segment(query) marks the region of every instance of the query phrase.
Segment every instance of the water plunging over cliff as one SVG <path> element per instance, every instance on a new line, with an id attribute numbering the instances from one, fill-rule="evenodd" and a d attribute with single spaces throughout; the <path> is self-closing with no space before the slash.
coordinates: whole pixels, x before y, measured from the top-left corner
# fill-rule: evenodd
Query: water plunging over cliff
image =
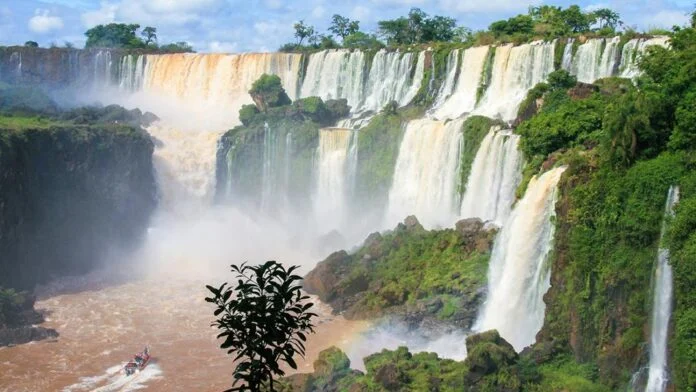
<path id="1" fill-rule="evenodd" d="M 357 132 L 352 130 L 337 128 L 320 129 L 317 165 L 317 188 L 314 198 L 314 202 L 316 219 L 321 223 L 331 223 L 335 225 L 334 229 L 342 229 L 347 217 L 347 212 L 354 180 L 357 161 Z"/>
<path id="2" fill-rule="evenodd" d="M 638 67 L 638 61 L 641 55 L 646 52 L 647 48 L 651 46 L 657 46 L 668 47 L 669 43 L 669 37 L 666 37 L 656 37 L 648 39 L 635 39 L 631 40 L 625 44 L 622 50 L 620 67 L 619 65 L 620 77 L 633 78 L 639 75 L 640 71 Z"/>
<path id="3" fill-rule="evenodd" d="M 496 239 L 489 266 L 488 279 L 488 297 L 473 329 L 479 331 L 495 329 L 519 351 L 535 342 L 535 336 L 543 324 L 545 308 L 543 296 L 550 286 L 550 270 L 547 260 L 548 255 L 552 247 L 555 228 L 552 219 L 555 214 L 555 208 L 557 193 L 557 184 L 566 168 L 560 167 L 551 170 L 531 180 L 524 196 L 518 203 Z"/>
<path id="4" fill-rule="evenodd" d="M 520 137 L 509 132 L 492 129 L 483 140 L 474 160 L 466 186 L 466 190 L 461 205 L 461 218 L 478 217 L 485 221 L 490 220 L 502 227 L 510 213 L 515 196 L 515 191 L 521 179 L 521 171 L 523 160 L 518 148 Z"/>
<path id="5" fill-rule="evenodd" d="M 449 225 L 453 223 L 458 198 L 456 188 L 462 138 L 462 119 L 445 122 L 428 119 L 418 119 L 408 123 L 403 140 L 400 147 L 390 191 L 386 217 L 385 227 L 392 227 L 409 215 L 415 214 L 424 226 Z"/>
<path id="6" fill-rule="evenodd" d="M 496 47 L 491 73 L 491 82 L 476 108 L 475 113 L 494 118 L 499 118 L 505 121 L 511 121 L 515 118 L 519 104 L 523 101 L 530 89 L 540 82 L 544 81 L 554 69 L 554 55 L 555 41 L 550 43 L 538 41 L 526 45 L 514 46 L 510 44 Z"/>
<path id="7" fill-rule="evenodd" d="M 664 392 L 667 386 L 669 373 L 667 365 L 669 324 L 672 312 L 673 278 L 672 268 L 669 262 L 670 251 L 661 244 L 658 250 L 658 258 L 655 273 L 655 280 L 651 330 L 649 371 L 646 392 Z M 666 231 L 667 219 L 674 215 L 674 206 L 679 200 L 679 187 L 672 186 L 669 190 L 665 208 L 665 219 L 663 223 L 660 238 L 661 243 Z"/>
<path id="8" fill-rule="evenodd" d="M 618 57 L 618 46 L 621 38 L 617 36 L 611 39 L 590 39 L 578 47 L 576 55 L 574 56 L 571 68 L 571 73 L 575 75 L 580 82 L 591 83 L 598 79 L 608 77 L 615 74 Z"/>
<path id="9" fill-rule="evenodd" d="M 463 54 L 461 64 L 456 82 L 456 87 L 447 86 L 438 94 L 438 100 L 442 101 L 438 106 L 437 102 L 432 113 L 433 118 L 446 119 L 456 118 L 466 113 L 472 112 L 476 105 L 477 92 L 480 85 L 484 67 L 489 51 L 489 46 L 484 46 L 466 49 Z M 450 69 L 446 82 L 453 84 L 455 81 L 453 75 L 451 83 L 449 78 L 452 73 Z M 452 91 L 451 95 L 447 95 L 447 90 Z M 457 72 L 456 67 L 453 71 Z M 450 65 L 448 61 L 448 69 Z"/>

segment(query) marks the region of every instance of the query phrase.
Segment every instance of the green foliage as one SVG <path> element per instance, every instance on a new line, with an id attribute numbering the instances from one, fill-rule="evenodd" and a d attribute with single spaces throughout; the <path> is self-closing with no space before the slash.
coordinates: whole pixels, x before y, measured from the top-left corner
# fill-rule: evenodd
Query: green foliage
<path id="1" fill-rule="evenodd" d="M 158 51 L 162 53 L 189 53 L 194 52 L 193 47 L 189 43 L 182 41 L 174 43 L 171 43 L 159 46 Z"/>
<path id="2" fill-rule="evenodd" d="M 256 105 L 252 104 L 246 104 L 241 107 L 239 114 L 239 119 L 244 126 L 249 126 L 258 114 L 260 113 Z"/>
<path id="3" fill-rule="evenodd" d="M 257 266 L 241 265 L 231 265 L 232 271 L 236 274 L 237 284 L 233 289 L 224 283 L 218 288 L 208 285 L 206 286 L 213 295 L 204 299 L 216 306 L 214 314 L 217 318 L 212 324 L 222 332 L 216 337 L 225 339 L 220 347 L 230 354 L 235 353 L 236 366 L 234 371 L 235 385 L 240 381 L 246 384 L 228 391 L 260 391 L 262 386 L 268 383 L 270 390 L 274 390 L 273 380 L 274 376 L 286 374 L 280 367 L 282 361 L 294 369 L 298 368 L 293 358 L 296 353 L 304 357 L 305 351 L 306 334 L 313 331 L 312 319 L 316 314 L 309 312 L 314 303 L 308 302 L 309 297 L 301 294 L 301 287 L 298 283 L 302 278 L 292 273 L 299 267 L 294 266 L 287 269 L 273 260 Z"/>
<path id="4" fill-rule="evenodd" d="M 303 41 L 310 38 L 315 35 L 315 30 L 313 26 L 305 24 L 304 20 L 300 20 L 293 25 L 294 31 L 295 29 L 295 34 L 294 34 L 297 39 L 297 46 L 301 46 Z"/>
<path id="5" fill-rule="evenodd" d="M 26 47 L 31 47 L 35 48 L 39 47 L 38 43 L 34 41 L 26 41 L 24 45 Z"/>
<path id="6" fill-rule="evenodd" d="M 121 48 L 132 49 L 143 48 L 145 45 L 143 41 L 137 37 L 136 32 L 141 26 L 138 24 L 111 23 L 106 25 L 98 25 L 86 31 L 87 40 L 85 44 L 85 48 L 90 48 L 94 47 L 101 48 Z"/>
<path id="7" fill-rule="evenodd" d="M 534 24 L 532 17 L 528 15 L 517 15 L 506 20 L 502 20 L 494 22 L 489 26 L 489 30 L 497 37 L 500 37 L 504 35 L 527 34 L 531 34 L 533 32 Z"/>
<path id="8" fill-rule="evenodd" d="M 542 381 L 538 384 L 529 386 L 528 391 L 533 392 L 556 391 L 595 392 L 609 392 L 610 389 L 597 383 L 597 369 L 591 364 L 578 364 L 573 359 L 566 356 L 559 356 L 551 362 L 545 363 L 539 366 L 539 371 L 542 377 Z"/>
<path id="9" fill-rule="evenodd" d="M 347 36 L 343 40 L 343 46 L 350 49 L 373 50 L 378 50 L 384 47 L 384 44 L 380 41 L 377 38 L 374 34 L 369 34 L 358 31 Z"/>
<path id="10" fill-rule="evenodd" d="M 383 20 L 378 22 L 379 30 L 379 34 L 386 39 L 389 44 L 395 45 L 399 45 L 421 43 L 437 41 L 446 42 L 451 41 L 455 36 L 456 19 L 450 17 L 438 16 L 429 17 L 427 13 L 418 8 L 412 8 L 409 12 L 408 16 L 390 20 Z"/>
<path id="11" fill-rule="evenodd" d="M 350 19 L 346 17 L 336 14 L 332 16 L 331 24 L 329 28 L 329 31 L 335 34 L 345 41 L 345 37 L 355 34 L 359 31 L 359 21 Z"/>
<path id="12" fill-rule="evenodd" d="M 145 45 L 149 45 L 152 43 L 157 41 L 157 35 L 156 33 L 157 29 L 153 27 L 149 26 L 147 26 L 142 30 L 141 35 L 145 40 Z"/>
<path id="13" fill-rule="evenodd" d="M 22 305 L 25 303 L 27 294 L 26 292 L 18 292 L 10 288 L 4 288 L 0 285 L 0 328 L 5 326 L 14 324 L 19 315 L 22 310 Z"/>
<path id="14" fill-rule="evenodd" d="M 290 104 L 291 102 L 282 85 L 280 77 L 276 75 L 263 74 L 253 83 L 249 93 L 260 112 L 267 112 L 269 108 L 277 107 Z"/>
<path id="15" fill-rule="evenodd" d="M 575 86 L 577 83 L 577 78 L 565 70 L 558 70 L 553 72 L 548 76 L 547 81 L 548 85 L 552 90 L 559 89 L 568 89 Z"/>

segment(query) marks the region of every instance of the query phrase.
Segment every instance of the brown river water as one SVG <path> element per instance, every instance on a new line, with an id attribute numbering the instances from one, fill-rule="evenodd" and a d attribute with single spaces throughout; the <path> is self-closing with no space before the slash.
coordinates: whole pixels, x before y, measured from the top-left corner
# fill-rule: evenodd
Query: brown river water
<path id="1" fill-rule="evenodd" d="M 13 347 L 0 348 L 0 392 L 42 391 L 129 391 L 143 389 L 150 391 L 219 391 L 231 387 L 233 363 L 216 341 L 216 330 L 211 326 L 213 305 L 203 301 L 207 293 L 203 282 L 160 280 L 144 280 L 135 282 L 106 285 L 101 284 L 72 293 L 68 292 L 44 295 L 37 301 L 36 308 L 47 312 L 47 320 L 42 326 L 56 329 L 61 334 L 55 341 L 41 341 Z M 367 323 L 346 320 L 339 316 L 332 316 L 328 306 L 319 303 L 316 310 L 319 315 L 315 334 L 309 337 L 306 359 L 298 361 L 298 372 L 311 372 L 313 361 L 320 351 L 333 345 L 346 349 L 354 338 L 367 328 Z M 129 378 L 120 371 L 126 362 L 146 344 L 150 345 L 153 361 L 141 372 Z"/>

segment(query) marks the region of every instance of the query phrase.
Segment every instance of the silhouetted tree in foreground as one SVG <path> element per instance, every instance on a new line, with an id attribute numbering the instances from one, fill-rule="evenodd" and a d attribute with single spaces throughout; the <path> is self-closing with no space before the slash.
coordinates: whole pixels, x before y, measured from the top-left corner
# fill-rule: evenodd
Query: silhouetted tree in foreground
<path id="1" fill-rule="evenodd" d="M 231 269 L 236 275 L 237 283 L 235 288 L 229 287 L 224 283 L 218 288 L 205 285 L 213 295 L 205 300 L 216 305 L 214 315 L 218 318 L 211 324 L 222 331 L 217 337 L 225 339 L 220 347 L 230 354 L 235 352 L 237 364 L 234 370 L 234 387 L 225 391 L 260 391 L 263 385 L 264 390 L 274 391 L 273 376 L 284 376 L 284 371 L 279 367 L 282 361 L 294 369 L 298 368 L 292 356 L 298 353 L 304 357 L 306 334 L 314 331 L 311 319 L 317 315 L 308 311 L 314 304 L 306 301 L 310 298 L 301 293 L 300 276 L 292 273 L 299 267 L 295 266 L 286 269 L 276 261 L 268 261 L 262 265 L 250 266 L 244 263 L 240 266 L 232 265 Z M 246 385 L 235 387 L 240 381 Z"/>

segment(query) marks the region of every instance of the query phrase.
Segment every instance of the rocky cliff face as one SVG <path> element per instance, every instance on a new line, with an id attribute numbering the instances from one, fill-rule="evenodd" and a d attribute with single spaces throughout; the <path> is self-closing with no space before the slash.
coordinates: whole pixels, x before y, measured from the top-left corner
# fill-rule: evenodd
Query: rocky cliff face
<path id="1" fill-rule="evenodd" d="M 147 134 L 139 128 L 110 124 L 96 125 L 53 125 L 46 129 L 0 129 L 0 286 L 28 288 L 53 276 L 86 272 L 98 263 L 109 250 L 128 247 L 144 234 L 150 216 L 156 205 L 156 187 L 153 174 L 152 158 L 153 144 Z"/>

